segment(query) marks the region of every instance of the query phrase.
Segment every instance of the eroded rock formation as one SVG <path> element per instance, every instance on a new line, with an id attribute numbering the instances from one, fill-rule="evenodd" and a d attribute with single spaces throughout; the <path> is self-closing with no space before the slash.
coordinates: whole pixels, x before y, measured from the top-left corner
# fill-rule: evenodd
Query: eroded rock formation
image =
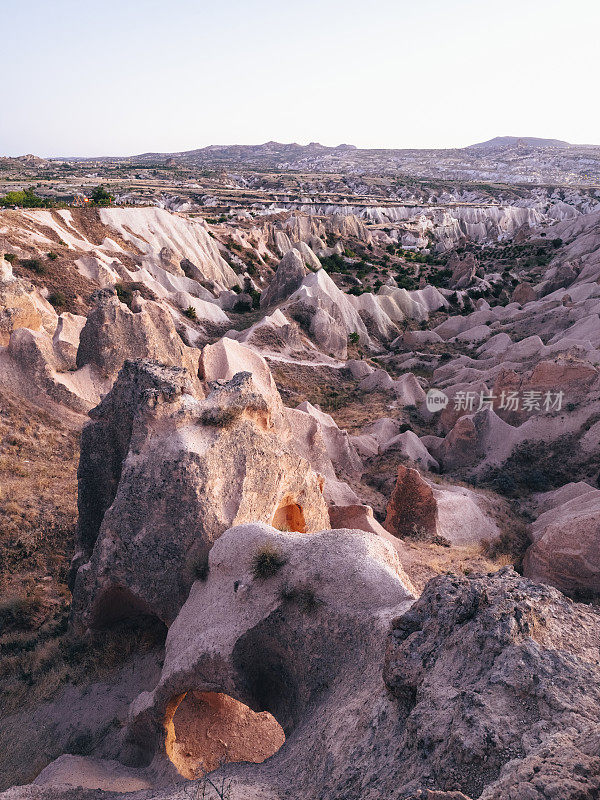
<path id="1" fill-rule="evenodd" d="M 144 360 L 126 362 L 111 392 L 92 414 L 92 421 L 84 431 L 79 475 L 80 499 L 79 554 L 74 588 L 73 617 L 78 626 L 102 626 L 126 615 L 151 614 L 170 624 L 186 599 L 191 583 L 205 570 L 208 551 L 220 534 L 230 526 L 248 520 L 294 524 L 296 529 L 309 532 L 325 527 L 328 518 L 320 478 L 274 430 L 273 415 L 279 411 L 246 371 L 215 387 L 204 400 L 197 392 L 185 369 L 163 367 Z"/>

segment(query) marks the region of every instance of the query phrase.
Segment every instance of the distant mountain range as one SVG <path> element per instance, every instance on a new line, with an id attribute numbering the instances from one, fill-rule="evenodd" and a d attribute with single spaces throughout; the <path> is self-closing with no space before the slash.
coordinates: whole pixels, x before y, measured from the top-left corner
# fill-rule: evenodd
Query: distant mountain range
<path id="1" fill-rule="evenodd" d="M 516 147 L 530 147 L 534 148 L 559 147 L 568 147 L 572 146 L 568 142 L 556 139 L 549 139 L 533 137 L 524 137 L 505 136 L 501 137 L 495 137 L 487 141 L 470 145 L 466 149 L 478 148 L 485 149 Z"/>
<path id="2" fill-rule="evenodd" d="M 314 141 L 308 144 L 269 142 L 256 145 L 214 145 L 187 151 L 166 153 L 150 152 L 128 157 L 68 158 L 51 160 L 103 165 L 113 163 L 143 168 L 158 167 L 242 172 L 246 170 L 331 174 L 353 176 L 376 174 L 406 179 L 494 183 L 585 186 L 600 187 L 600 145 L 574 145 L 562 140 L 533 137 L 499 136 L 486 141 L 455 149 L 362 149 L 346 143 L 331 148 Z M 44 162 L 30 155 L 17 159 L 0 159 L 0 167 L 13 165 L 32 170 Z"/>
<path id="3" fill-rule="evenodd" d="M 347 144 L 330 147 L 315 142 L 306 145 L 270 141 L 259 145 L 214 145 L 189 151 L 168 154 L 148 153 L 129 159 L 138 163 L 165 163 L 172 167 L 181 166 L 197 168 L 241 171 L 245 169 L 329 173 L 353 175 L 368 174 L 387 174 L 424 179 L 434 179 L 522 184 L 600 185 L 600 146 L 586 145 L 573 145 L 561 140 L 532 137 L 503 136 L 462 148 L 451 149 L 363 149 Z"/>

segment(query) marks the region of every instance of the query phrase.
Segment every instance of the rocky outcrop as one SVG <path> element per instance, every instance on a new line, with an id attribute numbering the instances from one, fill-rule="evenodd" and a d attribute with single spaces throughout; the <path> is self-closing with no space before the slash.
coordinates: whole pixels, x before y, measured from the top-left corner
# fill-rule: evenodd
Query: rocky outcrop
<path id="1" fill-rule="evenodd" d="M 362 461 L 354 447 L 347 432 L 339 428 L 331 416 L 305 400 L 297 409 L 313 417 L 319 424 L 328 455 L 336 471 L 337 475 L 345 478 L 354 477 L 362 472 Z"/>
<path id="2" fill-rule="evenodd" d="M 298 250 L 293 248 L 286 253 L 278 265 L 276 273 L 268 287 L 261 295 L 260 302 L 261 308 L 266 308 L 279 302 L 285 299 L 298 289 L 308 271 L 302 256 Z"/>
<path id="3" fill-rule="evenodd" d="M 185 369 L 165 367 L 144 360 L 126 362 L 111 392 L 92 413 L 92 421 L 84 431 L 79 476 L 80 544 L 74 588 L 73 619 L 79 627 L 100 627 L 122 617 L 151 614 L 170 625 L 185 600 L 191 584 L 204 570 L 209 549 L 222 532 L 233 525 L 252 520 L 272 523 L 277 527 L 308 532 L 325 527 L 328 520 L 321 479 L 275 430 L 273 418 L 280 412 L 248 372 L 239 372 L 232 380 L 216 385 L 205 400 L 197 393 Z"/>
<path id="4" fill-rule="evenodd" d="M 0 263 L 0 348 L 8 345 L 11 333 L 20 328 L 28 328 L 38 332 L 42 327 L 42 317 L 33 296 L 33 287 L 14 277 L 10 263 L 1 258 Z M 50 306 L 49 311 L 53 312 Z"/>
<path id="5" fill-rule="evenodd" d="M 385 681 L 406 716 L 395 757 L 403 766 L 403 785 L 419 784 L 448 791 L 459 791 L 482 800 L 503 800 L 510 797 L 536 800 L 594 798 L 600 791 L 600 753 L 597 729 L 597 706 L 600 699 L 599 629 L 597 611 L 569 603 L 559 592 L 524 580 L 507 567 L 493 576 L 466 578 L 444 576 L 432 580 L 411 610 L 394 622 L 386 654 Z"/>
<path id="6" fill-rule="evenodd" d="M 169 630 L 162 673 L 154 689 L 140 694 L 131 706 L 122 755 L 127 767 L 113 761 L 60 759 L 45 770 L 49 784 L 13 790 L 6 800 L 88 798 L 85 789 L 75 790 L 77 765 L 83 786 L 119 791 L 125 781 L 132 790 L 161 776 L 163 785 L 138 792 L 140 800 L 171 800 L 203 784 L 175 785 L 193 763 L 204 763 L 216 750 L 206 736 L 189 737 L 177 717 L 188 700 L 210 699 L 212 728 L 223 738 L 232 716 L 219 715 L 218 709 L 243 702 L 252 711 L 271 714 L 284 731 L 286 744 L 263 763 L 226 763 L 209 776 L 217 786 L 225 785 L 231 800 L 265 797 L 303 800 L 393 797 L 427 800 L 507 800 L 596 800 L 600 789 L 600 762 L 596 712 L 600 698 L 599 630 L 597 610 L 568 601 L 555 589 L 532 583 L 506 568 L 491 576 L 441 576 L 430 581 L 416 604 L 404 585 L 394 549 L 379 536 L 354 530 L 323 531 L 312 536 L 282 533 L 265 524 L 248 524 L 226 531 L 211 550 L 207 580 L 196 582 L 185 605 Z M 277 555 L 277 570 L 262 575 L 256 571 L 256 555 L 267 550 Z M 67 770 L 72 786 L 52 784 Z M 215 741 L 227 759 L 227 738 Z M 232 739 L 234 758 L 238 740 Z"/>
<path id="7" fill-rule="evenodd" d="M 564 500 L 557 498 L 558 502 L 542 513 L 532 525 L 531 534 L 533 543 L 525 554 L 524 571 L 529 578 L 556 586 L 564 592 L 574 596 L 600 595 L 600 491 L 582 483 L 581 490 L 571 496 L 562 492 Z"/>
<path id="8" fill-rule="evenodd" d="M 114 231 L 125 241 L 144 254 L 144 264 L 150 268 L 157 266 L 179 275 L 190 274 L 194 280 L 212 281 L 219 287 L 225 288 L 238 284 L 238 277 L 220 254 L 217 243 L 208 233 L 200 221 L 175 214 L 160 208 L 113 208 L 100 209 L 100 218 L 103 224 Z"/>
<path id="9" fill-rule="evenodd" d="M 346 294 L 341 291 L 323 269 L 306 276 L 298 290 L 292 294 L 284 310 L 297 322 L 324 353 L 346 359 L 349 334 L 357 334 L 360 345 L 368 347 L 370 343 L 370 338 L 366 328 L 358 312 L 354 307 Z"/>
<path id="10" fill-rule="evenodd" d="M 395 487 L 389 500 L 384 528 L 399 538 L 444 542 L 455 545 L 465 545 L 485 541 L 492 541 L 499 536 L 500 532 L 484 497 L 469 489 L 448 483 L 439 485 L 427 480 L 415 469 L 399 465 Z"/>
<path id="11" fill-rule="evenodd" d="M 537 294 L 531 284 L 523 282 L 516 286 L 511 295 L 511 301 L 523 305 L 535 301 L 537 298 Z"/>
<path id="12" fill-rule="evenodd" d="M 177 731 L 170 724 L 186 692 L 223 691 L 255 709 L 270 711 L 286 733 L 286 747 L 261 766 L 266 772 L 257 780 L 279 796 L 279 781 L 297 783 L 293 797 L 341 797 L 342 784 L 336 785 L 346 767 L 337 760 L 362 737 L 361 726 L 341 725 L 336 738 L 331 735 L 349 705 L 354 705 L 376 642 L 381 640 L 392 609 L 406 609 L 413 597 L 403 584 L 399 560 L 391 545 L 375 535 L 353 530 L 324 531 L 311 536 L 281 533 L 262 523 L 234 527 L 221 537 L 210 552 L 208 580 L 196 584 L 168 634 L 165 663 L 160 681 L 153 692 L 141 694 L 131 708 L 129 733 L 133 759 L 140 763 L 152 760 L 155 768 L 174 747 Z M 254 566 L 256 554 L 266 550 L 277 554 L 279 566 L 275 573 L 260 577 Z M 308 766 L 307 754 L 316 746 L 325 757 Z M 375 682 L 379 695 L 383 688 L 380 676 Z M 370 710 L 355 708 L 361 716 Z"/>
<path id="13" fill-rule="evenodd" d="M 433 538 L 437 533 L 437 505 L 431 488 L 421 477 L 418 471 L 400 465 L 395 486 L 388 505 L 386 519 L 384 524 L 386 529 L 395 535 L 401 538 L 419 535 Z"/>
<path id="14" fill-rule="evenodd" d="M 474 279 L 478 264 L 477 260 L 472 253 L 468 252 L 462 257 L 458 256 L 456 252 L 452 252 L 447 264 L 447 269 L 452 270 L 450 281 L 451 287 L 455 289 L 461 289 L 470 285 Z"/>
<path id="15" fill-rule="evenodd" d="M 192 379 L 197 379 L 199 352 L 185 345 L 176 330 L 171 314 L 158 303 L 137 298 L 132 310 L 119 300 L 114 289 L 108 288 L 96 292 L 95 304 L 80 335 L 80 341 L 77 353 L 77 368 L 90 364 L 104 377 L 116 376 L 125 359 L 146 358 L 165 364 L 187 368 Z"/>

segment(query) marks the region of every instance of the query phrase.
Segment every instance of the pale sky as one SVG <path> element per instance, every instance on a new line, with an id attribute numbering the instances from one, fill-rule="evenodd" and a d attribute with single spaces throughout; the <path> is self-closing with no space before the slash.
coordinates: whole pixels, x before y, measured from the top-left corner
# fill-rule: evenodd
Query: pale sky
<path id="1" fill-rule="evenodd" d="M 270 140 L 331 145 L 350 143 L 360 147 L 459 147 L 501 135 L 536 136 L 600 145 L 600 55 L 600 0 L 342 0 L 87 0 L 0 0 L 0 155 L 120 155 L 188 150 L 211 144 L 256 144 Z"/>

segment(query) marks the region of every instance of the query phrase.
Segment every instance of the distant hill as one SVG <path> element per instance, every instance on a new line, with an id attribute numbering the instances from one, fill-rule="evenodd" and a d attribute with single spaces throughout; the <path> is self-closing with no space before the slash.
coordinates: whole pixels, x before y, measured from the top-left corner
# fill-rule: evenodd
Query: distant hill
<path id="1" fill-rule="evenodd" d="M 569 143 L 561 140 L 532 137 L 524 137 L 505 136 L 501 137 L 495 137 L 487 141 L 471 145 L 464 149 L 472 149 L 476 148 L 483 149 L 494 149 L 519 146 L 534 147 L 570 147 Z"/>

